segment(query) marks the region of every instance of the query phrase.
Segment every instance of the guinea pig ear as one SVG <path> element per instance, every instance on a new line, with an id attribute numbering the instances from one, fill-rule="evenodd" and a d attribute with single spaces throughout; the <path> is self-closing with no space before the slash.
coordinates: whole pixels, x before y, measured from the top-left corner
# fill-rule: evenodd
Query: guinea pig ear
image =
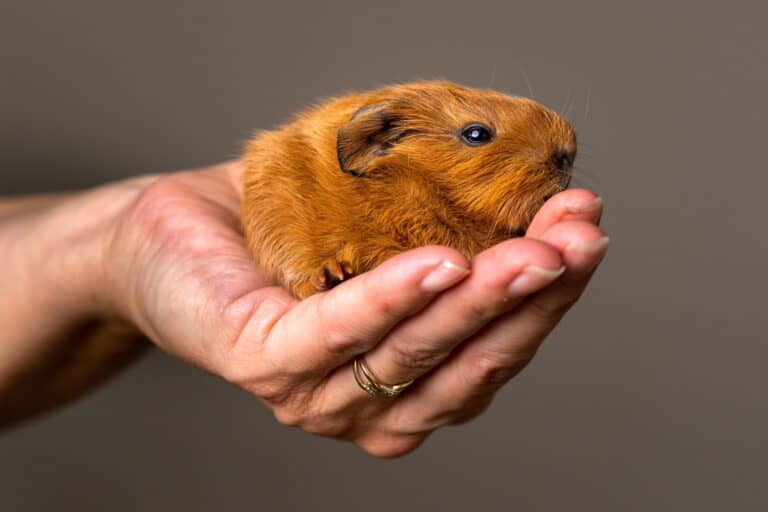
<path id="1" fill-rule="evenodd" d="M 395 141 L 397 136 L 394 132 L 396 118 L 385 105 L 378 104 L 361 108 L 353 115 L 349 121 L 338 130 L 337 139 L 337 155 L 340 167 L 342 171 L 358 177 L 364 175 L 374 160 L 385 154 Z"/>

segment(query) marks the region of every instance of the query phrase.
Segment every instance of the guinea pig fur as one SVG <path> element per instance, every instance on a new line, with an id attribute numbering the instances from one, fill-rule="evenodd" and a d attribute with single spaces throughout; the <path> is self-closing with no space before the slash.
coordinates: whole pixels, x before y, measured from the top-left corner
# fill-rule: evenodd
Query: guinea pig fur
<path id="1" fill-rule="evenodd" d="M 298 114 L 293 121 L 277 129 L 257 134 L 247 146 L 244 157 L 242 221 L 249 248 L 258 264 L 276 281 L 301 298 L 329 288 L 350 277 L 366 271 L 402 251 L 429 244 L 454 247 L 468 257 L 507 238 L 523 234 L 536 211 L 549 196 L 567 187 L 576 153 L 576 136 L 567 121 L 551 110 L 530 99 L 467 87 L 444 81 L 422 81 L 333 98 Z"/>

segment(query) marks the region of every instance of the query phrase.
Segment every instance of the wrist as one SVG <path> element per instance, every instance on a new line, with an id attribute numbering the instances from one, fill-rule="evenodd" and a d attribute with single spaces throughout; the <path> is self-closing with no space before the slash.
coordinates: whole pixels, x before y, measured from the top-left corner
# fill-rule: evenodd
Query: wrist
<path id="1" fill-rule="evenodd" d="M 79 395 L 136 358 L 148 346 L 140 332 L 126 322 L 116 322 L 106 271 L 108 245 L 118 215 L 138 192 L 121 183 L 78 194 L 30 198 L 19 201 L 3 201 L 0 217 L 0 259 L 4 272 L 4 282 L 0 289 L 0 303 L 8 305 L 0 310 L 0 328 L 4 335 L 0 348 L 0 427 L 34 415 Z"/>
<path id="2" fill-rule="evenodd" d="M 15 286 L 13 298 L 22 302 L 18 305 L 24 310 L 35 309 L 44 313 L 43 322 L 59 325 L 83 320 L 116 315 L 110 282 L 107 278 L 107 250 L 118 215 L 136 197 L 140 189 L 125 182 L 71 195 L 51 197 L 43 203 L 3 218 L 0 224 L 0 245 L 3 259 L 16 277 L 12 280 Z"/>

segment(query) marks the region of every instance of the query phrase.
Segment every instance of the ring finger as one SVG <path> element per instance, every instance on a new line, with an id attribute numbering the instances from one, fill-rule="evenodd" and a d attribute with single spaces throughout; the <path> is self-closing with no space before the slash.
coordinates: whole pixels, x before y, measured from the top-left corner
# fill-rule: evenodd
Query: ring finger
<path id="1" fill-rule="evenodd" d="M 546 286 L 558 277 L 564 269 L 558 251 L 548 244 L 540 241 L 527 239 L 514 239 L 502 243 L 478 255 L 473 261 L 472 274 L 460 284 L 437 297 L 431 304 L 393 329 L 380 343 L 365 355 L 365 361 L 375 380 L 388 385 L 402 383 L 422 376 L 444 360 L 457 345 L 497 316 L 512 308 L 528 295 Z M 389 401 L 383 400 L 371 401 L 352 377 L 353 363 L 351 362 L 332 373 L 323 387 L 326 406 L 331 409 L 359 408 L 362 401 L 371 402 L 370 409 L 376 410 Z"/>

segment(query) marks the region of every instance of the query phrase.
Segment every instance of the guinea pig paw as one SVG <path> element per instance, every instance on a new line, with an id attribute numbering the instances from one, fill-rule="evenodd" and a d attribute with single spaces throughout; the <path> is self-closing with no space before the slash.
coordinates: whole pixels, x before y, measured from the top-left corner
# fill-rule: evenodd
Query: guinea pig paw
<path id="1" fill-rule="evenodd" d="M 318 291 L 323 291 L 328 290 L 336 286 L 345 280 L 350 278 L 354 275 L 352 267 L 350 263 L 345 261 L 339 261 L 334 259 L 330 259 L 325 262 L 315 278 L 315 284 Z"/>

